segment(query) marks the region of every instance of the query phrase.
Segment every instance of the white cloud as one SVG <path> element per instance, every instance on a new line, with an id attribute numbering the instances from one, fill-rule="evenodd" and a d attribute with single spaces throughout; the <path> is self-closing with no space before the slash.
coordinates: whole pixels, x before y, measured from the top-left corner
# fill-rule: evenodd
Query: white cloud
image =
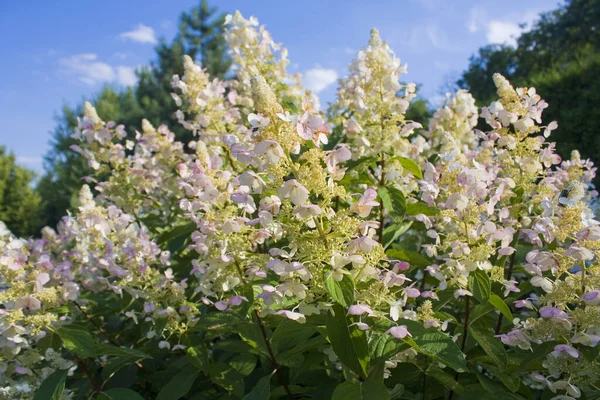
<path id="1" fill-rule="evenodd" d="M 157 38 L 156 40 L 154 29 L 150 27 L 143 24 L 138 24 L 135 29 L 130 31 L 124 32 L 119 35 L 120 38 L 126 40 L 131 40 L 140 43 L 148 43 L 153 44 L 157 43 Z"/>
<path id="2" fill-rule="evenodd" d="M 326 69 L 318 66 L 305 72 L 303 79 L 304 86 L 308 89 L 316 93 L 320 92 L 332 84 L 336 82 L 338 76 L 337 72 L 333 69 Z"/>
<path id="3" fill-rule="evenodd" d="M 520 35 L 522 31 L 518 24 L 510 22 L 501 21 L 495 20 L 490 21 L 486 35 L 486 37 L 489 43 L 506 44 L 516 46 L 516 40 Z"/>
<path id="4" fill-rule="evenodd" d="M 63 68 L 64 72 L 75 77 L 80 81 L 91 86 L 106 82 L 116 82 L 125 86 L 134 84 L 137 80 L 133 67 L 123 66 L 118 66 L 114 67 L 106 63 L 99 60 L 97 55 L 93 53 L 85 53 L 59 59 L 59 63 Z"/>
<path id="5" fill-rule="evenodd" d="M 484 18 L 483 11 L 478 8 L 472 8 L 469 13 L 469 19 L 467 22 L 466 26 L 469 32 L 474 33 L 478 31 L 482 22 Z"/>
<path id="6" fill-rule="evenodd" d="M 23 165 L 41 165 L 43 162 L 43 158 L 41 157 L 18 156 L 17 156 L 16 158 L 16 162 Z"/>
<path id="7" fill-rule="evenodd" d="M 94 85 L 103 82 L 115 80 L 115 72 L 113 67 L 105 63 L 98 61 L 98 55 L 91 53 L 85 53 L 59 59 L 59 64 L 65 68 L 66 72 L 77 77 L 80 81 L 89 85 Z"/>
<path id="8" fill-rule="evenodd" d="M 135 73 L 135 69 L 133 67 L 121 66 L 117 66 L 116 69 L 117 75 L 117 79 L 119 83 L 125 86 L 130 86 L 134 85 L 137 81 L 137 77 Z"/>
<path id="9" fill-rule="evenodd" d="M 504 20 L 487 18 L 485 11 L 475 7 L 470 10 L 469 14 L 469 18 L 465 25 L 468 31 L 473 34 L 485 28 L 485 33 L 488 43 L 497 44 L 507 44 L 512 46 L 516 46 L 518 37 L 524 32 L 530 29 L 538 18 L 542 10 L 529 10 L 518 15 L 506 15 Z M 521 24 L 525 24 L 524 28 Z"/>

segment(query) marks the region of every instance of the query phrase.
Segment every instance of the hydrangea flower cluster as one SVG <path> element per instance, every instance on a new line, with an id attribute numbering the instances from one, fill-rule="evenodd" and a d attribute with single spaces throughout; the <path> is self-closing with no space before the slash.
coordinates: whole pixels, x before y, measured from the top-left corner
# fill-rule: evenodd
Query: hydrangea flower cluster
<path id="1" fill-rule="evenodd" d="M 89 103 L 74 136 L 81 143 L 73 147 L 96 172 L 81 189 L 78 208 L 54 229 L 45 228 L 40 239 L 19 239 L 0 228 L 0 392 L 3 398 L 30 398 L 37 391 L 61 398 L 122 395 L 178 399 L 199 391 L 207 398 L 261 398 L 323 394 L 332 398 L 369 393 L 370 398 L 481 398 L 490 394 L 512 398 L 592 399 L 598 396 L 600 333 L 600 226 L 590 207 L 597 194 L 591 184 L 596 168 L 577 154 L 563 161 L 547 140 L 557 123 L 542 124 L 541 114 L 547 105 L 532 88 L 515 89 L 500 75 L 493 76 L 500 99 L 479 111 L 471 94 L 459 90 L 434 115 L 427 130 L 404 116 L 417 92 L 414 84 L 399 83 L 406 69 L 375 30 L 340 83 L 338 97 L 325 118 L 312 96 L 286 73 L 287 55 L 254 17 L 246 21 L 238 11 L 224 21 L 237 75 L 232 81 L 213 79 L 189 57 L 184 58 L 184 75 L 172 77 L 178 122 L 195 134 L 191 155 L 164 125 L 157 129 L 144 120 L 134 136 L 115 123 L 102 121 Z M 480 115 L 490 127 L 487 132 L 475 129 Z"/>

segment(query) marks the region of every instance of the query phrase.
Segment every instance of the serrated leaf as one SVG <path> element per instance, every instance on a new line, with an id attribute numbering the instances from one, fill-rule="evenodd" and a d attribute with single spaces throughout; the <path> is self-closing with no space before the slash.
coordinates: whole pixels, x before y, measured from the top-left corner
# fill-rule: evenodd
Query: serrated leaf
<path id="1" fill-rule="evenodd" d="M 406 215 L 414 215 L 423 214 L 427 216 L 432 216 L 437 215 L 441 212 L 439 208 L 430 206 L 423 202 L 417 202 L 415 203 L 408 203 L 406 206 Z"/>
<path id="2" fill-rule="evenodd" d="M 398 160 L 401 165 L 410 173 L 418 179 L 423 179 L 423 175 L 421 170 L 418 164 L 413 160 L 409 158 L 401 157 L 397 157 L 396 160 Z"/>
<path id="3" fill-rule="evenodd" d="M 392 357 L 400 351 L 407 348 L 407 344 L 401 341 L 396 340 L 394 337 L 388 334 L 384 333 L 369 332 L 368 344 L 369 348 L 369 356 L 371 361 L 380 360 L 387 360 Z"/>
<path id="4" fill-rule="evenodd" d="M 384 229 L 383 233 L 383 237 L 384 249 L 387 248 L 409 229 L 412 225 L 414 221 L 410 221 L 406 222 L 400 223 L 395 223 L 391 225 Z"/>
<path id="5" fill-rule="evenodd" d="M 336 281 L 330 273 L 325 282 L 325 285 L 328 292 L 335 301 L 345 307 L 348 307 L 354 304 L 355 294 L 355 288 L 354 281 L 350 275 L 346 274 L 343 275 L 343 279 L 340 281 Z"/>
<path id="6" fill-rule="evenodd" d="M 136 392 L 130 389 L 124 388 L 113 388 L 105 391 L 101 393 L 98 397 L 98 399 L 107 400 L 145 400 L 142 396 Z"/>
<path id="7" fill-rule="evenodd" d="M 45 379 L 37 390 L 32 400 L 60 400 L 62 396 L 65 386 L 68 370 L 57 370 Z"/>
<path id="8" fill-rule="evenodd" d="M 250 354 L 246 353 L 242 354 L 236 356 L 228 362 L 229 364 L 243 376 L 248 376 L 256 368 L 257 358 Z"/>
<path id="9" fill-rule="evenodd" d="M 190 390 L 194 382 L 197 378 L 200 372 L 201 371 L 190 368 L 185 368 L 178 373 L 161 389 L 156 398 L 156 400 L 176 400 L 185 396 Z"/>
<path id="10" fill-rule="evenodd" d="M 465 357 L 457 344 L 448 336 L 435 329 L 424 328 L 422 324 L 415 321 L 402 319 L 399 324 L 407 326 L 408 330 L 412 335 L 412 339 L 407 337 L 405 341 L 416 349 L 417 351 L 436 359 L 451 367 L 458 372 L 463 372 L 467 370 L 467 366 Z"/>
<path id="11" fill-rule="evenodd" d="M 470 273 L 468 279 L 469 288 L 473 294 L 476 300 L 483 304 L 487 302 L 490 296 L 491 290 L 491 283 L 488 274 L 484 270 L 477 269 Z"/>
<path id="12" fill-rule="evenodd" d="M 390 393 L 384 383 L 370 381 L 368 382 L 343 382 L 336 387 L 331 398 L 333 400 L 390 400 Z"/>
<path id="13" fill-rule="evenodd" d="M 131 349 L 123 347 L 119 347 L 107 344 L 100 344 L 96 346 L 96 354 L 99 356 L 104 356 L 127 357 L 138 360 L 143 359 L 150 358 L 150 356 L 143 352 L 135 349 Z"/>
<path id="14" fill-rule="evenodd" d="M 380 199 L 384 208 L 393 218 L 397 219 L 401 219 L 405 215 L 406 207 L 406 202 L 405 197 L 402 191 L 394 187 L 386 186 L 380 186 L 377 190 Z"/>
<path id="15" fill-rule="evenodd" d="M 386 254 L 389 258 L 396 259 L 407 262 L 413 266 L 421 268 L 424 268 L 432 264 L 432 263 L 428 258 L 417 252 L 404 249 L 399 246 L 395 244 L 390 249 L 386 250 Z"/>
<path id="16" fill-rule="evenodd" d="M 435 379 L 447 388 L 459 394 L 463 394 L 464 390 L 463 386 L 454 379 L 454 377 L 435 365 L 432 364 L 427 368 L 426 373 L 427 375 L 432 377 Z"/>
<path id="17" fill-rule="evenodd" d="M 249 393 L 244 396 L 241 400 L 269 400 L 271 395 L 270 385 L 270 381 L 272 374 L 267 376 L 263 376 Z"/>
<path id="18" fill-rule="evenodd" d="M 63 326 L 56 331 L 62 340 L 65 348 L 79 356 L 92 358 L 96 357 L 95 348 L 95 342 L 89 332 L 83 328 L 72 326 Z"/>
<path id="19" fill-rule="evenodd" d="M 283 319 L 278 325 L 270 339 L 270 342 L 276 353 L 281 352 L 305 342 L 317 332 L 314 326 L 299 323 L 295 321 L 287 319 Z"/>
<path id="20" fill-rule="evenodd" d="M 513 321 L 513 316 L 507 304 L 497 295 L 493 293 L 489 296 L 488 302 L 501 312 L 509 321 Z"/>
<path id="21" fill-rule="evenodd" d="M 504 347 L 500 340 L 494 337 L 492 333 L 484 329 L 474 326 L 470 326 L 470 332 L 473 337 L 485 352 L 497 366 L 503 366 L 507 364 L 508 360 L 508 356 Z"/>
<path id="22" fill-rule="evenodd" d="M 367 378 L 368 365 L 369 361 L 367 340 L 365 332 L 354 326 L 349 326 L 350 322 L 346 316 L 347 310 L 340 305 L 336 305 L 331 308 L 335 313 L 335 315 L 328 313 L 326 327 L 329 340 L 335 353 L 343 364 L 363 378 Z"/>
<path id="23" fill-rule="evenodd" d="M 242 397 L 244 393 L 244 385 L 243 376 L 235 369 L 230 365 L 223 363 L 209 364 L 205 369 L 209 376 L 212 382 L 222 387 L 232 394 L 238 397 Z"/>

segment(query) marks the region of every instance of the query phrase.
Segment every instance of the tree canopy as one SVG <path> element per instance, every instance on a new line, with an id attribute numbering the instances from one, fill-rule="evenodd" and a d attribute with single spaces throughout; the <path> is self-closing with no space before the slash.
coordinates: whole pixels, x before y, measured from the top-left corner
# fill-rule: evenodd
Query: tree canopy
<path id="1" fill-rule="evenodd" d="M 0 219 L 10 231 L 19 236 L 25 236 L 38 229 L 38 220 L 40 213 L 40 196 L 32 189 L 31 184 L 34 177 L 34 173 L 24 168 L 17 166 L 14 154 L 8 153 L 4 147 L 0 145 Z"/>

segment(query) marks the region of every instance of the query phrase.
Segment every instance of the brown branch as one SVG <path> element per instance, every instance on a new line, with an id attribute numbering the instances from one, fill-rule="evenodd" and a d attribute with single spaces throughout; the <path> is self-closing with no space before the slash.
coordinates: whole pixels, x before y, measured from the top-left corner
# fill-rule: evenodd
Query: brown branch
<path id="1" fill-rule="evenodd" d="M 466 296 L 465 307 L 465 315 L 463 335 L 461 343 L 461 352 L 465 353 L 464 351 L 466 344 L 468 333 L 469 322 L 470 314 L 470 296 Z M 452 400 L 454 396 L 454 392 L 452 389 L 449 396 L 449 400 Z M 459 376 L 458 371 L 455 375 L 455 380 L 458 384 Z"/>
<path id="2" fill-rule="evenodd" d="M 511 255 L 509 265 L 506 274 L 506 280 L 510 280 L 513 270 L 515 261 L 516 251 Z M 503 316 L 502 312 L 501 314 L 500 312 L 497 322 L 495 332 L 496 335 L 500 334 L 502 326 Z"/>
<path id="3" fill-rule="evenodd" d="M 93 378 L 90 372 L 81 359 L 74 353 L 73 354 L 73 355 L 79 366 L 83 371 L 87 377 L 94 389 L 94 393 L 99 393 L 103 390 L 101 388 Z"/>
<path id="4" fill-rule="evenodd" d="M 281 366 L 276 359 L 269 340 L 267 334 L 266 329 L 257 309 L 253 309 L 258 322 L 259 327 L 260 327 L 264 342 L 266 346 L 269 356 L 274 368 L 280 379 L 281 383 L 290 399 L 293 400 L 295 399 L 295 397 L 289 388 L 281 370 L 280 371 Z"/>
<path id="5" fill-rule="evenodd" d="M 385 246 L 383 242 L 384 220 L 384 211 L 383 200 L 382 203 L 378 206 L 380 207 L 379 228 L 379 239 L 382 245 Z M 382 154 L 382 158 L 380 162 L 381 171 L 381 175 L 379 185 L 381 187 L 383 187 L 385 183 L 385 171 L 384 173 L 385 165 L 385 156 L 386 155 Z"/>
<path id="6" fill-rule="evenodd" d="M 281 370 L 280 371 L 281 365 L 277 361 L 274 353 L 271 346 L 264 323 L 259 314 L 258 310 L 255 307 L 254 312 L 257 319 L 258 324 L 260 328 L 264 342 L 268 352 L 269 357 L 274 367 L 274 371 L 276 372 L 280 379 L 282 385 L 288 396 L 292 400 L 296 399 L 295 398 L 289 387 Z M 247 282 L 245 278 L 240 264 L 238 260 L 234 257 L 235 266 L 238 272 L 243 283 L 246 284 Z"/>

